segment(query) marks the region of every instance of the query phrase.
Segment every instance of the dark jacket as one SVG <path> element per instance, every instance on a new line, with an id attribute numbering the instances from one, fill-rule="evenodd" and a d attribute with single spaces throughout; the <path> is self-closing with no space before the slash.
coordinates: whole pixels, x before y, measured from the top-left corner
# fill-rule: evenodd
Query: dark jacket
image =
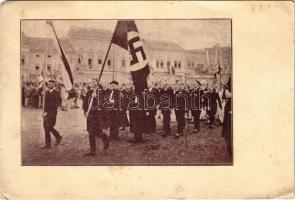
<path id="1" fill-rule="evenodd" d="M 175 105 L 174 103 L 175 110 L 188 110 L 189 102 L 189 96 L 187 91 L 183 90 L 180 90 L 176 91 L 174 95 L 175 95 Z"/>
<path id="2" fill-rule="evenodd" d="M 171 88 L 163 89 L 164 88 L 160 89 L 160 91 L 159 106 L 160 110 L 168 110 L 174 108 L 174 92 Z"/>
<path id="3" fill-rule="evenodd" d="M 152 91 L 151 89 L 150 93 L 155 96 L 156 100 L 156 105 L 160 104 L 159 103 L 160 94 L 160 90 L 156 88 L 152 88 Z"/>
<path id="4" fill-rule="evenodd" d="M 120 95 L 120 91 L 118 90 L 107 90 L 103 96 L 104 96 L 104 102 L 108 102 L 107 104 L 108 110 L 113 112 L 115 111 L 119 111 L 120 106 L 123 107 L 121 106 L 123 105 L 119 105 Z M 114 101 L 114 103 L 110 103 L 109 100 L 111 97 L 112 94 L 112 98 Z M 113 109 L 109 110 L 111 109 L 109 108 L 115 108 Z M 111 106 L 112 105 L 114 106 Z"/>
<path id="5" fill-rule="evenodd" d="M 102 90 L 96 90 L 96 96 L 92 101 L 92 108 L 90 109 L 89 116 L 95 115 L 97 114 L 101 114 L 103 110 L 102 102 L 103 98 L 103 94 Z M 90 102 L 91 102 L 93 90 L 88 90 L 85 97 L 82 105 L 84 113 L 86 113 L 88 110 Z"/>
<path id="6" fill-rule="evenodd" d="M 224 112 L 224 116 L 222 132 L 222 136 L 226 138 L 231 138 L 232 136 L 232 121 L 231 104 L 231 99 L 228 99 L 225 105 Z"/>
<path id="7" fill-rule="evenodd" d="M 219 96 L 218 93 L 217 94 L 214 90 L 213 92 L 209 92 L 209 96 L 210 102 L 209 107 L 210 105 L 210 110 L 211 110 L 216 112 L 217 110 L 217 104 L 218 102 L 220 109 L 222 106 L 222 104 Z"/>
<path id="8" fill-rule="evenodd" d="M 190 108 L 193 114 L 193 112 L 195 112 L 199 111 L 200 113 L 202 106 L 203 108 L 203 99 L 204 91 L 200 88 L 192 90 L 191 89 L 190 96 Z"/>
<path id="9" fill-rule="evenodd" d="M 52 92 L 48 91 L 45 94 L 45 103 L 44 112 L 47 112 L 47 115 L 56 115 L 57 113 L 57 109 L 60 104 L 61 100 L 61 96 L 60 96 L 59 92 L 54 89 Z"/>

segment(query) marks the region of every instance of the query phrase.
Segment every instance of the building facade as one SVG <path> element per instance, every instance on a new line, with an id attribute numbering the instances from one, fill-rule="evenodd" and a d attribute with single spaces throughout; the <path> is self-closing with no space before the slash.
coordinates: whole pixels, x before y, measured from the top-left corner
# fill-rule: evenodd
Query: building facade
<path id="1" fill-rule="evenodd" d="M 143 44 L 151 71 L 150 77 L 151 81 L 159 81 L 159 80 L 171 82 L 178 80 L 189 82 L 196 80 L 204 80 L 207 82 L 216 82 L 216 73 L 218 69 L 216 62 L 216 56 L 217 46 L 202 49 L 190 50 L 186 50 L 172 42 L 143 40 Z M 60 42 L 72 69 L 75 83 L 88 82 L 99 77 L 99 76 L 112 35 L 112 32 L 108 30 L 88 28 L 71 27 L 67 34 L 64 38 L 60 38 Z M 60 73 L 63 66 L 60 56 L 55 40 L 47 38 L 35 38 L 29 37 L 22 33 L 21 42 L 21 73 L 23 81 L 35 81 L 38 76 L 42 73 L 42 70 L 46 72 L 48 76 L 62 80 Z M 104 69 L 101 81 L 108 82 L 112 80 L 116 80 L 120 82 L 131 82 L 130 72 L 128 71 L 129 63 L 129 55 L 127 51 L 116 45 L 112 44 Z M 230 47 L 220 47 L 219 49 L 221 71 L 220 75 L 222 84 L 226 82 L 231 73 L 231 51 Z"/>
<path id="2" fill-rule="evenodd" d="M 210 83 L 219 83 L 226 84 L 231 74 L 232 61 L 231 56 L 231 47 L 218 47 L 216 44 L 214 47 L 201 49 L 192 50 L 188 50 L 186 54 L 186 59 L 187 63 L 186 68 L 187 68 L 186 73 L 186 81 L 192 81 L 196 79 L 199 80 L 203 80 Z M 218 65 L 221 69 L 219 74 L 219 69 Z"/>

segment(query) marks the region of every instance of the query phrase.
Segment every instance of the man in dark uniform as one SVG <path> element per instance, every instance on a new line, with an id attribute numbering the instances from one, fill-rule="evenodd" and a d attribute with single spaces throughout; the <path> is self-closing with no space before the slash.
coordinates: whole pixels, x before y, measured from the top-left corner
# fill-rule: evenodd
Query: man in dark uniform
<path id="1" fill-rule="evenodd" d="M 90 84 L 89 89 L 87 92 L 83 102 L 83 106 L 84 114 L 87 119 L 87 130 L 89 134 L 89 135 L 90 152 L 84 155 L 86 156 L 95 156 L 96 154 L 96 143 L 95 136 L 100 135 L 102 139 L 103 144 L 103 148 L 104 150 L 108 149 L 109 145 L 109 140 L 107 135 L 102 131 L 103 125 L 102 119 L 103 117 L 103 108 L 102 104 L 103 98 L 102 93 L 102 89 L 97 87 L 96 83 L 95 82 Z"/>
<path id="2" fill-rule="evenodd" d="M 191 113 L 193 117 L 194 121 L 194 129 L 193 133 L 198 133 L 200 130 L 200 118 L 202 103 L 202 97 L 204 93 L 202 89 L 200 88 L 201 84 L 199 81 L 195 81 L 197 82 L 193 84 L 193 88 L 191 92 L 191 103 L 190 107 L 191 109 Z"/>
<path id="3" fill-rule="evenodd" d="M 185 114 L 187 109 L 188 111 L 188 100 L 189 102 L 188 94 L 185 90 L 184 85 L 182 82 L 178 82 L 177 85 L 177 87 L 175 91 L 175 111 L 176 119 L 178 126 L 178 128 L 176 134 L 175 133 L 176 138 L 182 136 L 185 128 Z"/>
<path id="4" fill-rule="evenodd" d="M 147 133 L 148 130 L 147 129 L 148 126 L 147 121 L 148 118 L 147 117 L 149 113 L 148 110 L 144 110 L 143 107 L 144 109 L 143 103 L 144 105 L 144 91 L 140 92 L 134 91 L 132 98 L 130 98 L 129 105 L 129 110 L 131 118 L 132 124 L 131 122 L 132 128 L 132 132 L 134 133 L 134 137 L 132 139 L 128 140 L 128 142 L 133 143 L 142 143 L 146 142 L 143 138 L 143 133 Z"/>
<path id="5" fill-rule="evenodd" d="M 134 94 L 134 87 L 135 86 L 131 85 L 126 88 L 126 94 L 125 99 L 127 106 L 127 107 L 129 114 L 128 113 L 129 117 L 129 131 L 130 133 L 134 133 L 134 128 L 133 109 L 130 109 L 131 105 L 131 96 L 135 95 Z"/>
<path id="6" fill-rule="evenodd" d="M 121 127 L 120 130 L 125 130 L 126 127 L 129 127 L 129 123 L 127 115 L 127 111 L 128 97 L 128 93 L 127 93 L 125 84 L 122 84 L 119 90 L 121 98 L 121 105 L 119 113 L 120 117 L 120 124 L 119 126 Z"/>
<path id="7" fill-rule="evenodd" d="M 120 93 L 118 89 L 118 87 L 119 83 L 116 81 L 111 81 L 110 84 L 110 89 L 109 93 L 107 97 L 109 102 L 112 105 L 110 110 L 109 108 L 107 114 L 108 112 L 110 131 L 110 139 L 114 140 L 119 139 L 119 128 L 120 116 L 119 103 Z"/>
<path id="8" fill-rule="evenodd" d="M 171 114 L 171 110 L 173 107 L 174 101 L 173 103 L 174 98 L 174 94 L 172 88 L 167 85 L 169 84 L 165 83 L 164 82 L 163 87 L 160 91 L 159 105 L 159 109 L 161 110 L 163 117 L 163 126 L 164 134 L 161 136 L 166 137 L 169 135 L 170 135 L 171 127 L 170 129 Z"/>
<path id="9" fill-rule="evenodd" d="M 43 115 L 44 119 L 44 124 L 43 122 L 45 133 L 45 145 L 40 148 L 45 149 L 51 148 L 51 137 L 50 133 L 51 133 L 55 136 L 56 140 L 56 145 L 60 144 L 62 137 L 54 127 L 56 123 L 57 109 L 58 108 L 60 104 L 61 98 L 59 94 L 60 93 L 55 90 L 55 81 L 49 79 L 48 83 L 48 87 L 49 91 L 46 91 L 45 96 L 45 103 Z"/>
<path id="10" fill-rule="evenodd" d="M 224 94 L 226 101 L 224 113 L 224 117 L 222 131 L 222 137 L 224 137 L 227 147 L 227 149 L 231 159 L 232 159 L 232 155 L 233 151 L 232 146 L 232 106 L 232 102 L 231 83 L 231 79 L 229 79 L 229 80 L 226 87 L 225 86 Z"/>
<path id="11" fill-rule="evenodd" d="M 108 110 L 105 109 L 104 111 L 103 120 L 102 118 L 103 122 L 103 129 L 108 129 L 109 127 L 109 115 Z M 107 84 L 102 84 L 102 93 L 103 97 L 106 97 L 110 92 L 110 90 Z"/>
<path id="12" fill-rule="evenodd" d="M 158 85 L 156 82 L 153 87 L 150 89 L 149 94 L 153 95 L 153 98 L 154 96 L 156 103 L 155 101 L 156 106 L 152 107 L 154 108 L 149 109 L 148 121 L 149 125 L 149 132 L 151 133 L 155 133 L 156 131 L 156 121 L 157 107 L 159 99 L 160 94 L 159 90 Z"/>
<path id="13" fill-rule="evenodd" d="M 222 109 L 222 105 L 221 100 L 217 92 L 215 92 L 212 85 L 211 84 L 208 88 L 209 92 L 208 93 L 209 100 L 210 102 L 208 106 L 209 106 L 208 110 L 209 119 L 210 123 L 209 124 L 209 128 L 211 129 L 215 128 L 213 126 L 215 123 L 215 115 L 217 111 L 217 102 L 219 106 L 221 110 Z"/>

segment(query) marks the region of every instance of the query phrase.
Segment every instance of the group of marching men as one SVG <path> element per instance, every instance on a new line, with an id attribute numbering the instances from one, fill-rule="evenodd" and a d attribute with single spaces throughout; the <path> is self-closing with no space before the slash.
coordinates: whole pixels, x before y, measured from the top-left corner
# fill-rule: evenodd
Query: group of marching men
<path id="1" fill-rule="evenodd" d="M 189 114 L 193 119 L 194 128 L 192 133 L 197 134 L 200 130 L 200 123 L 201 113 L 205 111 L 209 121 L 208 128 L 213 129 L 216 121 L 216 114 L 218 110 L 223 110 L 223 119 L 218 122 L 223 126 L 222 135 L 225 139 L 229 153 L 232 153 L 232 131 L 231 122 L 232 118 L 231 103 L 231 80 L 224 86 L 209 84 L 202 84 L 197 80 L 188 86 L 179 80 L 172 85 L 165 82 L 159 82 L 151 84 L 149 88 L 139 93 L 134 88 L 132 84 L 126 85 L 113 81 L 108 84 L 99 84 L 95 81 L 83 86 L 80 92 L 80 96 L 83 102 L 82 106 L 87 122 L 87 129 L 89 136 L 90 152 L 84 155 L 89 156 L 96 156 L 96 136 L 100 136 L 102 140 L 104 150 L 108 149 L 110 140 L 119 140 L 119 131 L 129 127 L 129 131 L 134 134 L 134 137 L 127 141 L 133 143 L 141 143 L 145 142 L 143 135 L 149 133 L 156 133 L 156 119 L 157 114 L 161 113 L 163 120 L 163 126 L 160 134 L 165 138 L 170 135 L 178 138 L 184 135 L 186 123 L 185 116 Z M 55 82 L 51 79 L 48 83 L 48 90 L 45 94 L 44 120 L 45 138 L 46 144 L 43 148 L 50 148 L 51 144 L 50 137 L 50 131 L 56 138 L 56 144 L 60 143 L 62 137 L 54 128 L 57 110 L 59 106 L 60 91 L 55 90 Z M 174 111 L 177 124 L 177 129 L 173 135 L 170 126 L 171 119 L 171 115 Z M 103 130 L 109 128 L 110 132 L 109 137 Z"/>

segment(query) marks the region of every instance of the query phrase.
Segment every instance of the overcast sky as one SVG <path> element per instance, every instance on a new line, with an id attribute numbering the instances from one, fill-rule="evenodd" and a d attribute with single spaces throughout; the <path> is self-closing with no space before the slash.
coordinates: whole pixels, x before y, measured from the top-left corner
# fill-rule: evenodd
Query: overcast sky
<path id="1" fill-rule="evenodd" d="M 141 36 L 145 39 L 171 41 L 186 49 L 196 49 L 213 46 L 217 43 L 221 46 L 231 46 L 231 27 L 230 20 L 137 20 L 135 21 Z M 116 20 L 54 20 L 53 23 L 59 37 L 65 36 L 71 26 L 85 27 L 90 28 L 107 29 L 113 32 L 116 24 Z M 21 30 L 26 33 L 27 36 L 38 37 L 49 37 L 53 38 L 53 33 L 51 28 L 43 20 L 23 20 Z"/>

